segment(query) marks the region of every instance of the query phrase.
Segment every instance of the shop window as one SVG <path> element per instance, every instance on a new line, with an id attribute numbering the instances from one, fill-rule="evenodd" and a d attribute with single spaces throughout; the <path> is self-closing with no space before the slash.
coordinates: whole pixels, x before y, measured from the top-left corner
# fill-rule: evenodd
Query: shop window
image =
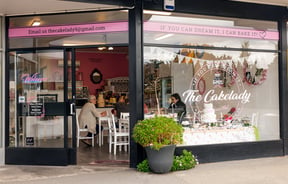
<path id="1" fill-rule="evenodd" d="M 58 65 L 58 61 L 63 59 L 63 51 L 51 50 L 34 53 L 30 53 L 18 54 L 14 52 L 9 52 L 9 125 L 9 147 L 31 147 L 35 148 L 40 147 L 54 147 L 58 148 L 64 146 L 64 132 L 63 128 L 64 120 L 63 116 L 58 115 L 51 109 L 61 108 L 61 102 L 64 102 L 64 93 L 63 88 L 64 84 L 63 67 Z"/>
<path id="2" fill-rule="evenodd" d="M 184 141 L 183 145 L 200 145 L 230 143 L 272 140 L 276 140 L 280 139 L 279 116 L 278 56 L 276 51 L 278 37 L 276 36 L 267 40 L 262 40 L 255 38 L 249 38 L 223 37 L 220 39 L 216 36 L 212 34 L 205 37 L 193 34 L 186 37 L 185 43 L 181 49 L 177 44 L 173 47 L 170 43 L 168 38 L 168 42 L 163 41 L 166 47 L 153 46 L 153 43 L 146 43 L 150 38 L 146 36 L 153 33 L 146 31 L 145 36 L 146 45 L 152 45 L 144 47 L 144 103 L 148 107 L 149 111 L 145 113 L 145 118 L 149 118 L 157 115 L 172 117 L 181 124 L 185 130 L 183 139 Z M 175 98 L 175 94 L 179 94 L 181 100 L 186 106 L 185 110 L 175 101 L 171 101 L 171 97 Z M 173 41 L 178 40 L 178 44 L 181 44 L 183 35 L 173 34 Z M 213 49 L 212 45 L 221 45 L 222 43 L 223 48 Z M 263 44 L 259 50 L 254 44 L 258 42 Z M 238 50 L 234 40 L 241 45 Z"/>

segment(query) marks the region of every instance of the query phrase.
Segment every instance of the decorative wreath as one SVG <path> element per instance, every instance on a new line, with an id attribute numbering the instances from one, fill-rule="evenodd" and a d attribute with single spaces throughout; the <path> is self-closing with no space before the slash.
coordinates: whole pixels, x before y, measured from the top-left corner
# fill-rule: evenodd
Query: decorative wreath
<path id="1" fill-rule="evenodd" d="M 245 66 L 243 69 L 244 77 L 243 82 L 245 82 L 249 84 L 250 85 L 259 85 L 263 83 L 266 79 L 267 78 L 267 74 L 268 70 L 266 69 L 260 68 L 256 68 L 256 71 L 254 75 L 249 71 L 247 71 L 247 67 Z M 260 77 L 261 78 L 257 81 L 256 82 L 256 77 Z"/>

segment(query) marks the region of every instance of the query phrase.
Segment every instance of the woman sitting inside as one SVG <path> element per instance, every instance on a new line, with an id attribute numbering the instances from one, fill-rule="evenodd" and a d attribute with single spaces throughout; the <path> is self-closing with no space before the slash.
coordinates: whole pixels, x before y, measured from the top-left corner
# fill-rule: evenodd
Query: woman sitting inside
<path id="1" fill-rule="evenodd" d="M 97 112 L 95 105 L 96 103 L 96 98 L 94 95 L 90 95 L 88 98 L 88 102 L 83 106 L 79 115 L 79 124 L 80 128 L 88 128 L 89 132 L 88 131 L 87 137 L 91 137 L 93 134 L 96 135 L 99 133 L 99 126 L 97 123 L 97 117 L 106 116 L 107 116 L 107 112 L 106 111 L 100 112 L 102 113 Z M 92 145 L 89 143 L 84 141 L 85 144 L 90 145 Z M 103 126 L 101 126 L 101 131 L 103 130 Z"/>
<path id="2" fill-rule="evenodd" d="M 186 106 L 184 102 L 182 102 L 180 95 L 177 93 L 175 93 L 171 95 L 171 104 L 169 106 L 168 111 L 171 113 L 177 113 L 178 122 L 181 123 L 183 118 L 186 114 Z"/>

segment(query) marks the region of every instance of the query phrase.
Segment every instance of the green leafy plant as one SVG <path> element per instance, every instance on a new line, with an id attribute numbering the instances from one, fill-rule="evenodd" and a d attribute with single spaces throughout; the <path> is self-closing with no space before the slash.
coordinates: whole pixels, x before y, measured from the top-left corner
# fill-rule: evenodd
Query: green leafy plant
<path id="1" fill-rule="evenodd" d="M 150 168 L 149 167 L 148 160 L 146 159 L 144 160 L 137 165 L 137 170 L 141 172 L 151 172 Z"/>
<path id="2" fill-rule="evenodd" d="M 135 126 L 133 130 L 133 134 L 132 136 L 136 143 L 138 143 L 142 146 L 144 147 L 151 146 L 152 149 L 158 150 L 162 147 L 168 145 L 172 145 L 181 144 L 183 141 L 183 131 L 184 131 L 181 125 L 177 123 L 174 119 L 166 117 L 158 116 L 156 116 L 156 117 L 139 121 Z"/>
<path id="3" fill-rule="evenodd" d="M 172 165 L 171 171 L 175 171 L 186 170 L 193 168 L 197 165 L 199 164 L 197 158 L 192 154 L 193 153 L 184 149 L 181 155 L 178 156 L 174 156 L 173 163 L 173 167 Z M 141 172 L 149 172 L 151 171 L 149 167 L 149 165 L 147 159 L 145 159 L 137 165 L 137 170 Z"/>
<path id="4" fill-rule="evenodd" d="M 171 170 L 172 171 L 186 170 L 189 169 L 194 168 L 198 163 L 198 161 L 192 153 L 193 152 L 186 151 L 188 150 L 183 150 L 182 155 L 178 156 L 174 156 L 173 164 Z"/>

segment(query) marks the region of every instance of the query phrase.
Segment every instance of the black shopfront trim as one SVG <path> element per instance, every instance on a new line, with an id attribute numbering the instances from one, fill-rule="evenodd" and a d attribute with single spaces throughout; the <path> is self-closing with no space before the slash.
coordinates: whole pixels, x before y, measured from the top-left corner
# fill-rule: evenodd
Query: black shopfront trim
<path id="1" fill-rule="evenodd" d="M 227 144 L 219 144 L 209 145 L 177 147 L 175 151 L 175 155 L 180 155 L 184 149 L 191 151 L 198 159 L 200 163 L 204 163 L 224 161 L 233 160 L 238 160 L 256 158 L 266 157 L 281 156 L 283 155 L 283 140 L 278 140 L 276 141 L 267 141 L 251 142 Z"/>
<path id="2" fill-rule="evenodd" d="M 144 110 L 143 105 L 144 107 L 144 102 L 143 98 L 144 92 L 143 61 L 143 19 L 142 14 L 143 6 L 142 1 L 136 1 L 136 5 L 133 9 L 129 11 L 129 80 L 129 92 L 130 112 L 131 116 L 130 117 L 130 135 L 132 135 L 132 131 L 135 124 L 140 120 L 144 119 L 144 113 L 143 115 Z M 136 165 L 146 157 L 145 154 L 144 149 L 139 145 L 134 142 L 133 139 L 130 139 L 130 167 L 136 167 Z"/>
<path id="3" fill-rule="evenodd" d="M 283 15 L 287 14 L 287 8 L 283 6 L 276 6 L 261 4 L 240 2 L 227 0 L 209 0 L 195 1 L 179 0 L 175 0 L 175 13 L 189 13 L 194 14 L 215 16 L 230 17 L 249 19 L 253 19 L 277 21 L 283 17 Z M 163 0 L 144 0 L 144 9 L 163 11 Z"/>
<path id="4" fill-rule="evenodd" d="M 278 28 L 280 36 L 279 43 L 279 49 L 280 51 L 278 56 L 279 58 L 279 63 L 278 67 L 279 75 L 279 91 L 280 121 L 280 137 L 283 141 L 283 155 L 287 155 L 288 153 L 288 104 L 286 103 L 288 99 L 287 70 L 287 19 L 282 18 L 284 19 L 279 20 L 278 23 Z"/>

